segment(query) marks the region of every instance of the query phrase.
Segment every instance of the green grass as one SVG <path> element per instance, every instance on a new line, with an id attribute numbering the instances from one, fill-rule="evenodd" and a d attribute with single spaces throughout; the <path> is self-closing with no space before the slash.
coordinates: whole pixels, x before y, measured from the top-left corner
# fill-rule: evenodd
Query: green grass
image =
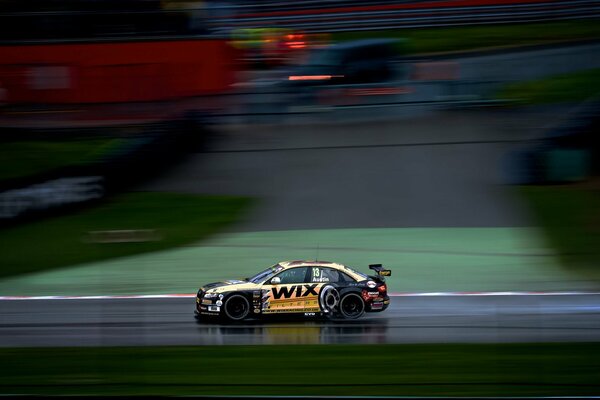
<path id="1" fill-rule="evenodd" d="M 581 101 L 600 93 L 600 68 L 599 68 L 572 73 L 558 75 L 538 80 L 525 82 L 521 82 L 509 85 L 498 93 L 497 97 L 501 99 L 510 99 L 519 104 L 536 104 L 551 103 L 571 101 Z"/>
<path id="2" fill-rule="evenodd" d="M 249 205 L 249 200 L 245 198 L 162 193 L 131 193 L 114 197 L 107 202 L 92 208 L 85 209 L 70 215 L 49 218 L 0 230 L 0 278 L 14 275 L 123 256 L 165 249 L 199 240 L 221 229 L 225 226 L 239 219 L 243 210 Z M 151 241 L 131 243 L 91 243 L 85 241 L 86 233 L 92 231 L 119 230 L 138 230 L 140 229 L 154 229 L 163 238 L 158 241 Z"/>
<path id="3" fill-rule="evenodd" d="M 507 25 L 495 25 L 477 26 L 390 30 L 359 32 L 344 32 L 332 34 L 332 41 L 342 41 L 369 38 L 391 37 L 408 39 L 410 45 L 408 52 L 415 54 L 470 50 L 491 47 L 533 45 L 562 41 L 596 39 L 600 38 L 600 24 L 595 20 L 576 20 L 578 21 L 552 22 Z"/>
<path id="4" fill-rule="evenodd" d="M 23 177 L 56 169 L 61 167 L 82 165 L 94 162 L 123 144 L 126 140 L 113 138 L 114 139 L 96 139 L 72 141 L 35 141 L 3 143 L 0 149 L 0 180 Z"/>
<path id="5" fill-rule="evenodd" d="M 600 191 L 580 185 L 571 186 L 543 186 L 521 187 L 520 191 L 526 200 L 551 245 L 557 252 L 563 265 L 585 272 L 595 273 L 596 278 L 600 278 Z"/>
<path id="6" fill-rule="evenodd" d="M 423 345 L 357 345 L 231 346 L 105 348 L 27 348 L 0 349 L 1 366 L 0 389 L 1 393 L 58 394 L 84 394 L 241 395 L 370 395 L 517 396 L 600 395 L 600 343 L 543 344 L 484 344 L 462 345 L 445 344 Z"/>

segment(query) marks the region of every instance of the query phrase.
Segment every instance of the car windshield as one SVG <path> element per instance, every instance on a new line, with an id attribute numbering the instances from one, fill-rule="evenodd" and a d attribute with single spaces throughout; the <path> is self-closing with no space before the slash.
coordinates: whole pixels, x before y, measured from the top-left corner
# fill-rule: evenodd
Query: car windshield
<path id="1" fill-rule="evenodd" d="M 284 269 L 283 268 L 280 264 L 275 264 L 275 265 L 261 272 L 250 278 L 247 280 L 253 283 L 260 283 L 264 281 Z"/>

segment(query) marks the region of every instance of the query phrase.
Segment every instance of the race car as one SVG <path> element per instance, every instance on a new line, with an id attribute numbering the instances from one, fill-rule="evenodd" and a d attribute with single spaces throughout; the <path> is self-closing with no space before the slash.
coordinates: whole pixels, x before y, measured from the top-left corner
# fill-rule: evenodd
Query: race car
<path id="1" fill-rule="evenodd" d="M 391 271 L 378 264 L 372 264 L 368 266 L 376 273 L 370 276 L 338 263 L 323 261 L 282 261 L 251 277 L 240 280 L 232 280 L 204 285 L 198 290 L 196 298 L 195 317 L 199 320 L 211 317 L 218 317 L 231 321 L 241 321 L 245 319 L 287 314 L 291 314 L 303 317 L 325 317 L 333 319 L 355 319 L 367 312 L 380 312 L 386 309 L 390 302 L 384 276 L 391 276 Z"/>

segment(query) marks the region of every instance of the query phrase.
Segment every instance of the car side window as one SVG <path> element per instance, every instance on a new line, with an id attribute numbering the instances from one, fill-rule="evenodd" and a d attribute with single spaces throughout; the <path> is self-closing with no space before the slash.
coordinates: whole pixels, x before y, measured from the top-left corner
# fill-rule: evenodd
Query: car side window
<path id="1" fill-rule="evenodd" d="M 310 276 L 310 282 L 314 283 L 337 282 L 348 282 L 353 280 L 343 274 L 336 270 L 331 268 L 315 267 L 311 267 Z"/>
<path id="2" fill-rule="evenodd" d="M 328 282 L 331 281 L 327 278 L 323 276 L 324 269 L 319 267 L 310 267 L 310 278 L 311 282 L 316 283 L 324 282 Z"/>
<path id="3" fill-rule="evenodd" d="M 305 283 L 305 279 L 308 267 L 300 267 L 288 269 L 284 271 L 277 275 L 281 280 L 281 284 Z"/>

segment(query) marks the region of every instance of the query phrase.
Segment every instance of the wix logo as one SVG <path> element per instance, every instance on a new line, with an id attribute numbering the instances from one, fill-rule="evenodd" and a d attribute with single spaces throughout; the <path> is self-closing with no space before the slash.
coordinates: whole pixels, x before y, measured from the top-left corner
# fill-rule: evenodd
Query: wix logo
<path id="1" fill-rule="evenodd" d="M 315 290 L 318 284 L 309 285 L 294 285 L 289 287 L 273 288 L 272 287 L 272 291 L 274 299 L 279 299 L 282 297 L 286 298 L 290 298 L 294 295 L 294 297 L 305 297 L 311 295 L 311 294 L 317 296 L 318 294 Z"/>

